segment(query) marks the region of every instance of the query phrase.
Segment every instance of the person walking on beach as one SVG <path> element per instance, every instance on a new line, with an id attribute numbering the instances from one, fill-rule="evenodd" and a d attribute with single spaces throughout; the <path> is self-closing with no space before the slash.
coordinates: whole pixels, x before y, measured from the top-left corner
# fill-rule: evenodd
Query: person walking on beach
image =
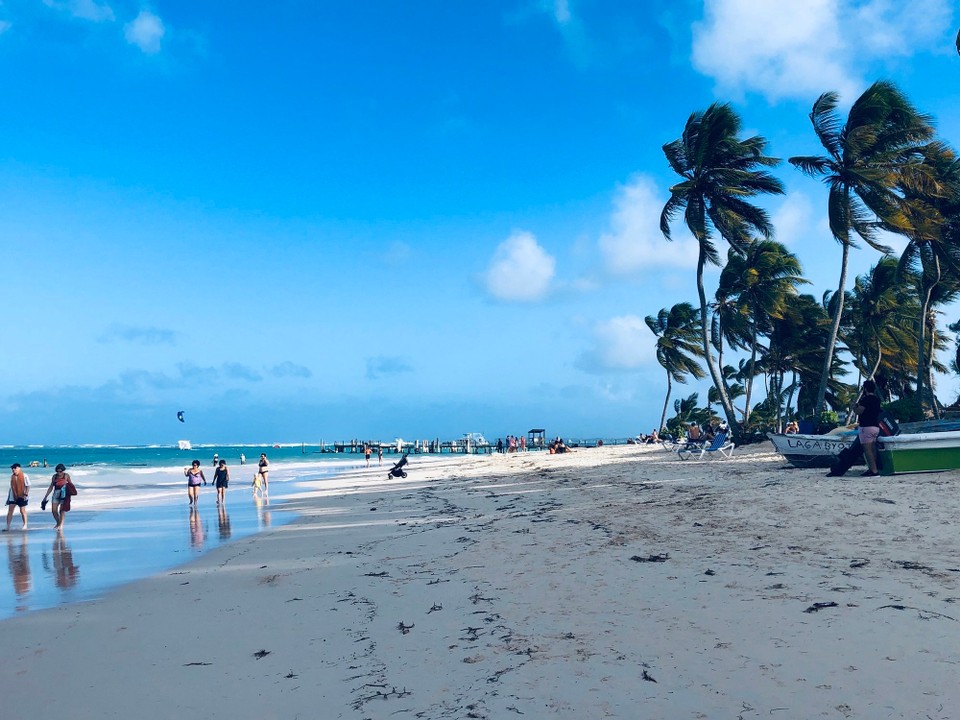
<path id="1" fill-rule="evenodd" d="M 876 394 L 876 385 L 874 381 L 868 380 L 863 383 L 863 393 L 859 399 L 856 409 L 858 416 L 858 437 L 863 448 L 863 452 L 868 468 L 861 476 L 868 477 L 878 475 L 878 468 L 876 450 L 876 442 L 879 435 L 879 417 L 881 409 L 880 399 Z"/>
<path id="2" fill-rule="evenodd" d="M 269 461 L 265 453 L 261 453 L 258 465 L 263 484 L 263 490 L 264 494 L 268 494 L 268 483 Z"/>
<path id="3" fill-rule="evenodd" d="M 382 445 L 378 445 L 378 465 L 382 465 L 383 453 Z"/>
<path id="4" fill-rule="evenodd" d="M 11 467 L 11 473 L 10 488 L 7 500 L 7 514 L 5 531 L 9 532 L 15 507 L 19 508 L 22 519 L 22 530 L 27 530 L 28 525 L 27 508 L 30 484 L 28 476 L 23 473 L 20 463 L 14 463 Z"/>
<path id="5" fill-rule="evenodd" d="M 229 484 L 229 473 L 225 460 L 220 459 L 214 477 L 214 484 L 217 494 L 217 505 L 219 506 L 225 502 L 225 492 Z"/>
<path id="6" fill-rule="evenodd" d="M 199 496 L 199 488 L 201 483 L 206 486 L 207 482 L 200 466 L 200 460 L 193 460 L 191 468 L 184 468 L 184 474 L 188 480 L 187 486 L 189 502 L 189 505 L 196 506 Z"/>
<path id="7" fill-rule="evenodd" d="M 68 494 L 72 485 L 72 481 L 63 464 L 59 463 L 55 468 L 55 473 L 41 503 L 41 510 L 45 509 L 49 498 L 50 498 L 52 514 L 56 524 L 55 529 L 61 532 L 65 518 L 65 513 L 69 508 Z"/>
<path id="8" fill-rule="evenodd" d="M 370 466 L 370 461 L 372 453 L 372 448 L 368 445 L 364 447 L 365 462 L 365 466 L 368 467 Z"/>

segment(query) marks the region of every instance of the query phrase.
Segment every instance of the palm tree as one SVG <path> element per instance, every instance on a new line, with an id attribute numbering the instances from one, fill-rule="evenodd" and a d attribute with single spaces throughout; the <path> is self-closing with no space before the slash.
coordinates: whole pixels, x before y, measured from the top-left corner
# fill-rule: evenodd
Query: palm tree
<path id="1" fill-rule="evenodd" d="M 845 300 L 841 336 L 862 378 L 873 378 L 879 373 L 886 375 L 897 369 L 896 356 L 911 353 L 917 345 L 917 335 L 914 327 L 920 314 L 919 301 L 910 288 L 918 282 L 904 282 L 905 276 L 899 271 L 897 259 L 885 256 L 866 274 L 856 278 L 852 289 Z"/>
<path id="2" fill-rule="evenodd" d="M 759 346 L 759 335 L 768 333 L 771 319 L 782 319 L 790 300 L 797 295 L 797 286 L 809 282 L 802 277 L 800 261 L 780 243 L 770 240 L 757 240 L 749 245 L 743 255 L 731 250 L 727 263 L 720 275 L 720 287 L 737 299 L 738 306 L 743 309 L 741 315 L 747 319 L 751 354 L 749 362 L 746 367 L 746 389 L 744 423 L 749 420 L 752 391 Z"/>
<path id="3" fill-rule="evenodd" d="M 697 312 L 690 303 L 678 303 L 669 310 L 661 309 L 656 317 L 648 315 L 644 321 L 657 338 L 656 350 L 657 360 L 666 371 L 667 381 L 667 389 L 659 429 L 664 427 L 673 381 L 685 384 L 687 375 L 691 375 L 698 380 L 704 378 L 705 374 L 696 359 L 703 356 L 702 341 L 702 331 L 697 320 Z"/>
<path id="4" fill-rule="evenodd" d="M 936 329 L 934 306 L 939 303 L 948 302 L 955 293 L 955 280 L 960 277 L 960 250 L 955 218 L 960 214 L 960 162 L 951 149 L 941 143 L 931 143 L 925 148 L 924 163 L 912 176 L 902 177 L 900 185 L 904 195 L 896 221 L 909 241 L 900 258 L 900 271 L 915 270 L 919 282 L 918 290 L 921 307 L 920 317 L 927 320 L 919 324 L 917 390 L 921 404 L 929 403 L 935 415 L 940 416 L 930 377 L 931 354 L 927 352 L 929 326 L 932 331 Z"/>
<path id="5" fill-rule="evenodd" d="M 662 146 L 670 167 L 683 179 L 670 189 L 671 196 L 661 212 L 660 227 L 665 238 L 671 239 L 670 223 L 682 212 L 686 226 L 698 242 L 697 283 L 704 354 L 704 358 L 734 439 L 740 439 L 740 427 L 723 378 L 710 350 L 706 293 L 703 281 L 704 266 L 708 263 L 719 265 L 720 259 L 713 239 L 716 232 L 737 251 L 743 251 L 753 235 L 772 236 L 773 230 L 768 214 L 749 202 L 750 198 L 767 193 L 780 194 L 784 192 L 781 182 L 764 169 L 778 164 L 779 160 L 765 155 L 767 140 L 758 136 L 740 140 L 741 120 L 729 105 L 714 103 L 706 111 L 691 113 L 680 138 Z"/>
<path id="6" fill-rule="evenodd" d="M 877 218 L 888 222 L 888 228 L 898 232 L 904 228 L 890 219 L 896 214 L 899 198 L 896 192 L 898 179 L 917 163 L 917 154 L 923 144 L 934 136 L 929 117 L 918 112 L 892 82 L 878 81 L 865 91 L 851 107 L 845 125 L 837 114 L 838 96 L 835 92 L 823 93 L 814 104 L 810 117 L 815 134 L 827 152 L 827 156 L 795 156 L 788 161 L 810 177 L 821 177 L 829 189 L 828 216 L 831 233 L 843 248 L 836 307 L 833 316 L 815 406 L 816 413 L 823 409 L 842 312 L 850 247 L 856 247 L 853 232 L 878 251 L 886 253 L 890 250 L 879 243 L 876 236 Z"/>
<path id="7" fill-rule="evenodd" d="M 768 394 L 776 405 L 776 422 L 779 429 L 782 418 L 782 410 L 791 411 L 794 394 L 797 398 L 796 410 L 805 414 L 812 414 L 814 393 L 812 389 L 818 382 L 824 347 L 828 332 L 830 320 L 822 305 L 812 295 L 802 294 L 791 301 L 780 319 L 771 319 L 771 329 L 768 336 L 769 348 L 761 363 L 762 370 L 770 377 Z M 839 360 L 835 360 L 834 374 L 842 374 Z M 831 379 L 831 390 L 838 390 L 836 381 Z M 789 374 L 792 378 L 788 385 L 787 378 Z"/>

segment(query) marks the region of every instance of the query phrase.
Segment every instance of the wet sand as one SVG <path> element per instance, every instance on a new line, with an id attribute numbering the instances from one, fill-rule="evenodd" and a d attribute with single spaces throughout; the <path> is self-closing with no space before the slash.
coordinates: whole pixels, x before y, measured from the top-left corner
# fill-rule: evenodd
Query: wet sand
<path id="1" fill-rule="evenodd" d="M 409 479 L 386 481 L 380 470 L 351 473 L 334 487 L 317 484 L 289 502 L 300 516 L 289 524 L 222 546 L 181 567 L 123 587 L 101 599 L 13 617 L 0 624 L 6 643 L 0 669 L 15 684 L 2 703 L 4 717 L 103 717 L 416 718 L 950 718 L 960 709 L 958 621 L 960 610 L 957 473 L 836 480 L 813 470 L 789 470 L 767 444 L 737 452 L 731 461 L 680 462 L 673 454 L 632 446 L 582 450 L 561 457 L 543 454 L 458 458 L 412 468 Z"/>

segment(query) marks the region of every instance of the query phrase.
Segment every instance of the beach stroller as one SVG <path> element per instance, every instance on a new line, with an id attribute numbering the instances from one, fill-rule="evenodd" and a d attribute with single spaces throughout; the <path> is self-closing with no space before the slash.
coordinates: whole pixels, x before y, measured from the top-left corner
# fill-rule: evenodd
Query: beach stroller
<path id="1" fill-rule="evenodd" d="M 400 460 L 395 464 L 388 474 L 388 479 L 393 478 L 407 478 L 407 473 L 403 469 L 408 463 L 407 454 L 404 454 Z"/>

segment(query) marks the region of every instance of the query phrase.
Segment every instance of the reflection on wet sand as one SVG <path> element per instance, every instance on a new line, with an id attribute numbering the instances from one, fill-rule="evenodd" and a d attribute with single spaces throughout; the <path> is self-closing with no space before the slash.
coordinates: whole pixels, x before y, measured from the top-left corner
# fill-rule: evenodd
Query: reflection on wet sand
<path id="1" fill-rule="evenodd" d="M 258 511 L 258 525 L 260 530 L 270 527 L 271 523 L 271 513 L 269 507 L 269 496 L 265 495 L 261 497 L 254 495 L 254 502 Z"/>
<path id="2" fill-rule="evenodd" d="M 32 588 L 32 582 L 30 570 L 27 538 L 27 534 L 23 534 L 17 539 L 8 536 L 7 546 L 9 570 L 15 591 L 18 598 L 29 593 Z"/>
<path id="3" fill-rule="evenodd" d="M 189 522 L 190 532 L 190 540 L 191 546 L 195 549 L 202 549 L 204 544 L 205 534 L 203 524 L 196 506 L 190 507 L 190 518 Z"/>
<path id="4" fill-rule="evenodd" d="M 79 579 L 79 566 L 74 563 L 72 549 L 62 533 L 56 533 L 53 544 L 51 553 L 43 552 L 42 557 L 43 565 L 47 572 L 53 572 L 56 586 L 63 591 L 75 587 Z"/>
<path id="5" fill-rule="evenodd" d="M 231 535 L 230 521 L 229 516 L 226 510 L 225 505 L 221 504 L 218 508 L 218 514 L 219 536 L 221 541 L 225 541 L 230 539 Z"/>

